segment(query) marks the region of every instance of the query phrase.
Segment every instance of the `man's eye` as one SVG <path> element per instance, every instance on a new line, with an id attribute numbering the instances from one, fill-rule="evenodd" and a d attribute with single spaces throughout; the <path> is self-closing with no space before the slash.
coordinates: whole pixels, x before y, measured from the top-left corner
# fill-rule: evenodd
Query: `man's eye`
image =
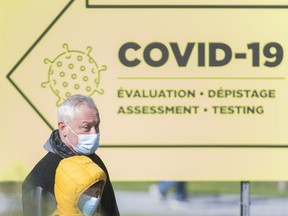
<path id="1" fill-rule="evenodd" d="M 83 126 L 82 128 L 86 130 L 90 130 L 91 127 L 89 126 Z"/>

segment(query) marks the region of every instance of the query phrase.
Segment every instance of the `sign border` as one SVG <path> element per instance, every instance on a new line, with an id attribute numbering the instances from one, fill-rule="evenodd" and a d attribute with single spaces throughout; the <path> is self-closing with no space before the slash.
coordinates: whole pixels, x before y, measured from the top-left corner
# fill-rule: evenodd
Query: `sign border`
<path id="1" fill-rule="evenodd" d="M 189 9 L 283 9 L 288 8 L 288 5 L 237 5 L 228 5 L 224 4 L 220 5 L 208 5 L 210 4 L 204 5 L 188 5 L 190 4 L 184 5 L 186 4 L 178 5 L 168 5 L 163 4 L 163 5 L 159 4 L 155 5 L 147 4 L 148 5 L 143 4 L 139 5 L 127 4 L 128 5 L 123 4 L 123 5 L 118 4 L 104 5 L 106 4 L 100 5 L 91 4 L 90 5 L 89 0 L 86 0 L 86 8 L 111 9 L 130 9 L 160 9 Z"/>

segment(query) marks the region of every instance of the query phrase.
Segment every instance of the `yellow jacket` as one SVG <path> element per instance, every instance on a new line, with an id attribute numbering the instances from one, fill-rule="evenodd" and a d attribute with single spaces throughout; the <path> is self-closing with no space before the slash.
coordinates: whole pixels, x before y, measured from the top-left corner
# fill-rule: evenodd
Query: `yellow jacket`
<path id="1" fill-rule="evenodd" d="M 101 180 L 106 181 L 106 176 L 103 170 L 89 158 L 85 156 L 73 156 L 68 158 L 62 159 L 58 166 L 56 171 L 54 192 L 57 203 L 57 210 L 51 216 L 83 216 L 83 215 L 77 205 L 80 195 L 88 188 L 95 183 Z M 104 185 L 102 188 L 101 195 L 102 196 Z M 100 215 L 99 213 L 95 215 Z"/>

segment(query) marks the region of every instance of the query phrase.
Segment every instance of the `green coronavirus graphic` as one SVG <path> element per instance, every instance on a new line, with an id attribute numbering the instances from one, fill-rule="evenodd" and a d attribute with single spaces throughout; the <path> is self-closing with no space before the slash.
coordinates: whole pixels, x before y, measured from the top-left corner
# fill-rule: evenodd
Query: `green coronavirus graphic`
<path id="1" fill-rule="evenodd" d="M 57 56 L 54 60 L 44 59 L 44 63 L 49 65 L 48 80 L 40 84 L 44 88 L 49 86 L 53 93 L 57 96 L 57 100 L 56 105 L 58 106 L 68 97 L 75 94 L 80 94 L 92 97 L 91 96 L 95 93 L 103 94 L 105 90 L 99 88 L 100 78 L 100 72 L 104 71 L 108 68 L 105 65 L 99 66 L 96 62 L 90 55 L 92 49 L 89 45 L 86 49 L 86 52 L 75 50 L 69 50 L 69 46 L 65 43 L 63 47 L 65 51 Z"/>

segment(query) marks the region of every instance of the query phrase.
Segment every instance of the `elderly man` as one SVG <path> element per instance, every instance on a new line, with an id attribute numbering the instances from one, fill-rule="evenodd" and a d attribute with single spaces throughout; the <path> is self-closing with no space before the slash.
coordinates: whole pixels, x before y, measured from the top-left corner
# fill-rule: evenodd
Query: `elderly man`
<path id="1" fill-rule="evenodd" d="M 64 158 L 76 155 L 86 155 L 106 173 L 107 179 L 105 187 L 102 195 L 101 204 L 101 208 L 105 216 L 116 216 L 120 215 L 118 209 L 113 188 L 109 178 L 108 172 L 100 157 L 95 154 L 96 149 L 99 147 L 99 129 L 100 119 L 98 110 L 95 104 L 91 98 L 81 95 L 73 95 L 64 101 L 60 106 L 58 110 L 58 129 L 52 132 L 51 136 L 45 144 L 44 147 L 48 152 L 36 165 L 28 175 L 24 181 L 22 187 L 22 196 L 23 216 L 38 216 L 51 215 L 56 208 L 56 204 L 54 194 L 54 190 L 55 172 L 60 161 Z"/>

